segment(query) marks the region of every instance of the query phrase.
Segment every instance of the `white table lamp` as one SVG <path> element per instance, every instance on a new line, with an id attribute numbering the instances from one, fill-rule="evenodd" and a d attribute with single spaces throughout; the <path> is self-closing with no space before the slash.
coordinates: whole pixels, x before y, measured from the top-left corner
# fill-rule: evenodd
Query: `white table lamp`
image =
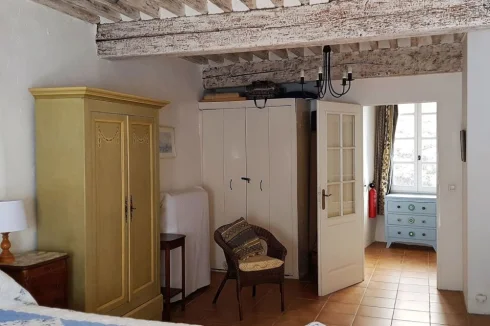
<path id="1" fill-rule="evenodd" d="M 2 233 L 2 240 L 1 245 L 2 252 L 0 255 L 0 263 L 11 263 L 15 261 L 15 257 L 9 250 L 11 246 L 9 239 L 9 233 L 23 230 L 27 228 L 27 219 L 25 213 L 23 202 L 20 200 L 15 201 L 0 201 L 0 233 Z"/>

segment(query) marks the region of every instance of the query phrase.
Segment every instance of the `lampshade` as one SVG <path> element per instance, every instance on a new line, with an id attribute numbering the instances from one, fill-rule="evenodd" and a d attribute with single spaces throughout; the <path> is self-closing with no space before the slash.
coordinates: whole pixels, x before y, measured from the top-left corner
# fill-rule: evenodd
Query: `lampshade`
<path id="1" fill-rule="evenodd" d="M 20 199 L 16 201 L 0 201 L 0 233 L 12 232 L 19 231 L 23 230 L 27 228 L 27 219 L 25 214 L 24 205 Z"/>

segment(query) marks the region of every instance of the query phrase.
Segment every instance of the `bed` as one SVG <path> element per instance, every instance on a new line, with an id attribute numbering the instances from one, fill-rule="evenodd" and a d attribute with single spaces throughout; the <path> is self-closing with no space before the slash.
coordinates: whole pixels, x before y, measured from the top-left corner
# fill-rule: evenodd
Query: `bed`
<path id="1" fill-rule="evenodd" d="M 131 326 L 135 325 L 142 326 L 146 325 L 151 326 L 169 326 L 178 324 L 116 317 L 85 313 L 68 310 L 50 308 L 39 306 L 31 295 L 6 274 L 0 271 L 0 325 L 23 326 L 120 326 Z"/>

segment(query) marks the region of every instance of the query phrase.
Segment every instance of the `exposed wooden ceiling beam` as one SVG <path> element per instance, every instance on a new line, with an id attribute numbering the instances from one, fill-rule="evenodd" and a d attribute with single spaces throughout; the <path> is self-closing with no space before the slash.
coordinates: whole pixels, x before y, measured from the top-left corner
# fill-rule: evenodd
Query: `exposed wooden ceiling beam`
<path id="1" fill-rule="evenodd" d="M 381 49 L 377 51 L 354 52 L 333 54 L 333 79 L 340 79 L 342 71 L 347 64 L 352 67 L 355 79 L 366 78 L 413 75 L 439 73 L 458 72 L 462 71 L 462 43 L 457 43 L 449 44 L 431 45 L 420 48 L 411 48 Z M 300 70 L 304 68 L 306 80 L 311 81 L 316 80 L 318 68 L 321 64 L 322 56 L 308 56 L 306 57 L 298 57 L 287 60 L 265 61 L 249 63 L 243 63 L 203 70 L 203 80 L 205 88 L 237 87 L 247 85 L 256 80 L 268 80 L 279 83 L 297 82 Z"/>
<path id="2" fill-rule="evenodd" d="M 156 1 L 162 1 L 160 0 L 119 0 L 119 2 L 125 5 L 133 8 L 151 17 L 156 18 L 160 18 L 159 8 L 160 8 Z"/>
<path id="3" fill-rule="evenodd" d="M 284 5 L 284 0 L 271 0 L 271 1 L 275 7 L 283 7 Z"/>
<path id="4" fill-rule="evenodd" d="M 288 53 L 286 49 L 276 49 L 276 50 L 269 51 L 275 54 L 275 55 L 282 59 L 288 59 L 289 57 Z"/>
<path id="5" fill-rule="evenodd" d="M 185 9 L 184 4 L 187 4 L 187 1 L 171 0 L 154 0 L 157 5 L 162 8 L 167 10 L 172 13 L 178 16 L 185 16 Z M 205 12 L 207 13 L 207 5 L 206 8 Z M 200 10 L 194 9 L 198 11 Z"/>
<path id="6" fill-rule="evenodd" d="M 220 64 L 224 63 L 224 57 L 221 55 L 205 55 L 204 57 L 211 61 L 215 63 Z"/>
<path id="7" fill-rule="evenodd" d="M 378 42 L 374 41 L 370 41 L 369 43 L 371 47 L 372 50 L 377 50 L 378 48 Z"/>
<path id="8" fill-rule="evenodd" d="M 120 13 L 111 9 L 111 8 L 105 5 L 94 0 L 60 0 L 72 4 L 73 6 L 92 13 L 93 14 L 98 16 L 103 17 L 113 22 L 118 22 L 122 20 Z"/>
<path id="9" fill-rule="evenodd" d="M 401 39 L 397 39 L 397 46 L 400 47 L 411 47 L 412 43 L 411 45 L 411 39 L 409 38 L 403 38 Z"/>
<path id="10" fill-rule="evenodd" d="M 303 48 L 289 48 L 288 50 L 296 56 L 299 57 L 304 57 L 305 55 L 305 49 Z"/>
<path id="11" fill-rule="evenodd" d="M 411 1 L 388 0 L 382 1 L 345 0 L 313 5 L 227 13 L 219 15 L 206 15 L 194 17 L 181 17 L 173 19 L 100 25 L 97 38 L 99 54 L 103 57 L 119 57 L 162 54 L 182 56 L 260 50 L 290 47 L 318 46 L 324 44 L 344 44 L 360 42 L 463 32 L 472 29 L 490 27 L 490 16 L 482 0 L 451 0 Z"/>
<path id="12" fill-rule="evenodd" d="M 124 2 L 116 0 L 93 0 L 108 7 L 114 11 L 115 11 L 134 20 L 138 20 L 140 19 L 140 15 L 139 11 L 125 4 Z"/>
<path id="13" fill-rule="evenodd" d="M 359 43 L 352 43 L 350 44 L 349 45 L 349 46 L 351 50 L 351 51 L 355 52 L 359 52 L 360 47 Z"/>
<path id="14" fill-rule="evenodd" d="M 176 0 L 163 0 L 165 1 L 179 3 L 183 3 L 193 9 L 202 14 L 206 14 L 208 13 L 207 0 L 180 0 L 182 1 Z"/>
<path id="15" fill-rule="evenodd" d="M 257 8 L 256 4 L 256 0 L 242 0 L 240 1 L 250 9 L 255 9 Z"/>
<path id="16" fill-rule="evenodd" d="M 322 46 L 319 46 L 315 47 L 309 47 L 309 50 L 315 55 L 320 55 L 322 54 L 323 48 Z"/>
<path id="17" fill-rule="evenodd" d="M 206 65 L 209 63 L 207 58 L 200 56 L 194 56 L 190 57 L 182 57 L 182 59 L 187 60 L 187 61 L 201 65 Z"/>
<path id="18" fill-rule="evenodd" d="M 253 60 L 253 54 L 250 52 L 240 52 L 242 53 L 237 53 L 238 56 L 243 60 L 248 62 L 252 62 Z"/>
<path id="19" fill-rule="evenodd" d="M 269 60 L 269 51 L 254 51 L 253 54 L 254 55 L 260 59 L 263 60 Z"/>
<path id="20" fill-rule="evenodd" d="M 231 62 L 238 63 L 240 62 L 240 59 L 238 55 L 234 53 L 231 53 L 227 54 L 223 54 L 223 57 L 229 61 Z"/>
<path id="21" fill-rule="evenodd" d="M 341 51 L 341 46 L 339 44 L 335 44 L 330 46 L 333 53 L 340 53 Z"/>
<path id="22" fill-rule="evenodd" d="M 48 7 L 55 10 L 66 14 L 78 19 L 94 24 L 98 24 L 100 21 L 100 17 L 86 10 L 67 2 L 59 0 L 32 0 L 32 1 Z"/>
<path id="23" fill-rule="evenodd" d="M 208 0 L 212 3 L 225 12 L 229 12 L 233 11 L 232 2 L 232 0 Z"/>

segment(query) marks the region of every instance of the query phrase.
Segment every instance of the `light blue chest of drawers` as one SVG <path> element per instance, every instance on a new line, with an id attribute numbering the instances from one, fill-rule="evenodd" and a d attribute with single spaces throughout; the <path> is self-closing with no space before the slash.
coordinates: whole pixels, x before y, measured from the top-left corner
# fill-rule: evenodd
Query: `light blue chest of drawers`
<path id="1" fill-rule="evenodd" d="M 388 248 L 395 242 L 419 244 L 423 244 L 431 246 L 437 251 L 437 228 L 436 195 L 411 195 L 391 194 L 386 196 L 385 201 L 385 234 Z"/>

